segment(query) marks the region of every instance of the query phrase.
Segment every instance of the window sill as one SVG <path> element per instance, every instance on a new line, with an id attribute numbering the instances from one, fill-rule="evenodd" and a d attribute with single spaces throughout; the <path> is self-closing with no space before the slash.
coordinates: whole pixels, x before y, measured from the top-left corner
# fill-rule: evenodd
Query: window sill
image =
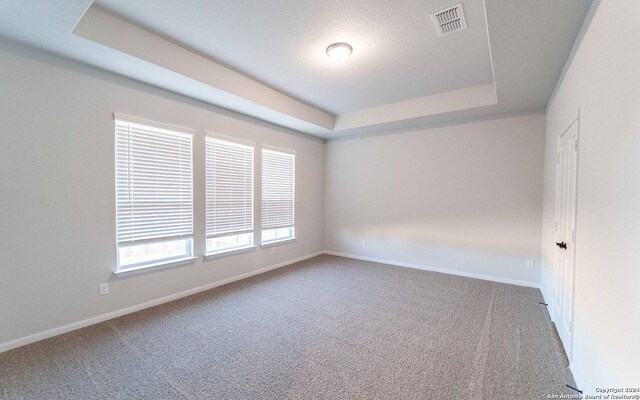
<path id="1" fill-rule="evenodd" d="M 163 269 L 191 264 L 193 264 L 197 258 L 196 256 L 170 260 L 156 263 L 139 266 L 114 272 L 113 274 L 117 277 L 124 277 Z"/>
<path id="2" fill-rule="evenodd" d="M 261 248 L 267 248 L 286 244 L 295 242 L 297 241 L 297 237 L 292 237 L 294 238 L 289 238 L 273 241 L 267 243 L 261 244 Z"/>
<path id="3" fill-rule="evenodd" d="M 233 249 L 216 252 L 207 254 L 203 256 L 203 259 L 207 261 L 220 258 L 239 254 L 247 252 L 254 251 L 258 247 L 255 245 L 248 246 L 234 249 Z"/>

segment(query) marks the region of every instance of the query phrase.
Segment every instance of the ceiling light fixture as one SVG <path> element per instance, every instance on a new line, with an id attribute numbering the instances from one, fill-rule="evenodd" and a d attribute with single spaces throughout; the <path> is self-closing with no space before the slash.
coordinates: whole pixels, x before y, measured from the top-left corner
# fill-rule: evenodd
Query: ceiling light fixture
<path id="1" fill-rule="evenodd" d="M 339 43 L 335 43 L 329 46 L 326 50 L 327 55 L 332 59 L 337 62 L 341 62 L 347 58 L 351 54 L 353 50 L 352 46 L 346 43 L 341 42 Z"/>

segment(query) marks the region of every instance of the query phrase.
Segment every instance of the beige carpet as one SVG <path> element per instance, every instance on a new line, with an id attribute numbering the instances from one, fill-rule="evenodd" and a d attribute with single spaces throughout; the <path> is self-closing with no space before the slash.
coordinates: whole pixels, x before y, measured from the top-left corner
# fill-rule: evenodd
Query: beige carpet
<path id="1" fill-rule="evenodd" d="M 320 256 L 288 267 L 4 353 L 0 354 L 0 399 L 538 399 L 547 398 L 547 394 L 573 394 L 564 384 L 574 384 L 563 353 L 559 347 L 539 290 L 330 256 Z"/>

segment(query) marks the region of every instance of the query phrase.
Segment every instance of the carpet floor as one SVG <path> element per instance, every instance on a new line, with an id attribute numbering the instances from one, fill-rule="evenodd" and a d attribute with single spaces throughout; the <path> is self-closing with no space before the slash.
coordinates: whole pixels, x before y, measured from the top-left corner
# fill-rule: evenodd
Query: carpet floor
<path id="1" fill-rule="evenodd" d="M 575 394 L 564 385 L 574 383 L 564 354 L 537 289 L 324 255 L 244 280 L 0 354 L 0 399 L 479 399 L 544 399 L 550 394 Z"/>

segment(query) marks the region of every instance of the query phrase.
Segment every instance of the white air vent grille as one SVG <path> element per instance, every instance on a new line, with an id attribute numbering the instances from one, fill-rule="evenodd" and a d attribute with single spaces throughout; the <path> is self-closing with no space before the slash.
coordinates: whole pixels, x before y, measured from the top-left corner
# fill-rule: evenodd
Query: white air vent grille
<path id="1" fill-rule="evenodd" d="M 438 36 L 444 36 L 467 28 L 467 26 L 463 11 L 462 5 L 461 3 L 430 15 L 434 25 Z"/>

